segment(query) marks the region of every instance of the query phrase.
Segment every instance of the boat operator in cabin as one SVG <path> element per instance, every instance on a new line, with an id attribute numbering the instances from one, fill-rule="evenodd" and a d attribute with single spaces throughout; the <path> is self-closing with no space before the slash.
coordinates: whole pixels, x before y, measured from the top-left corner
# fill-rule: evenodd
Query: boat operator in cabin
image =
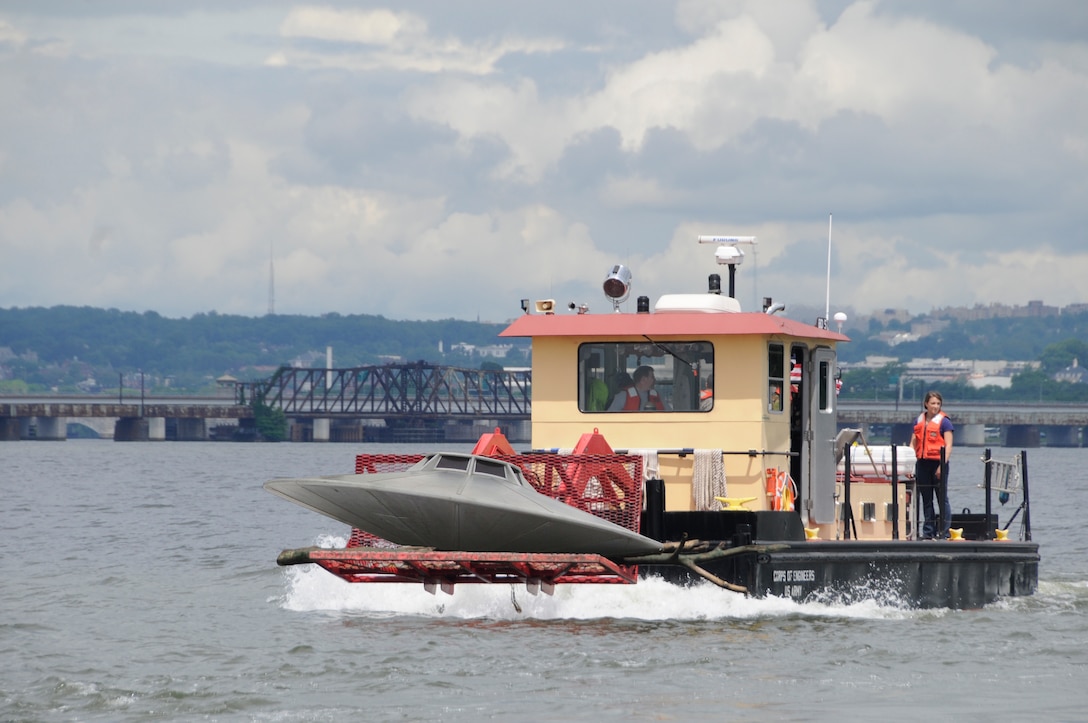
<path id="1" fill-rule="evenodd" d="M 922 411 L 915 422 L 912 444 L 916 457 L 915 476 L 918 492 L 921 496 L 924 517 L 922 535 L 923 539 L 944 539 L 948 536 L 951 523 L 951 512 L 948 495 L 948 465 L 952 448 L 954 427 L 950 419 L 942 412 L 943 398 L 939 392 L 930 390 L 925 394 Z M 939 524 L 934 512 L 934 495 L 941 510 Z"/>
<path id="2" fill-rule="evenodd" d="M 649 366 L 643 365 L 636 368 L 632 376 L 632 384 L 616 393 L 607 411 L 665 411 L 667 407 L 654 387 L 656 382 L 653 369 Z"/>

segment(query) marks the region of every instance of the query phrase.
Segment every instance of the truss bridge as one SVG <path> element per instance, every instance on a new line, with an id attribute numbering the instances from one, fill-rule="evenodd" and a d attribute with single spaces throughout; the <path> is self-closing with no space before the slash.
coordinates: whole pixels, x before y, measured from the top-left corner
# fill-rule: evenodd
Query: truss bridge
<path id="1" fill-rule="evenodd" d="M 473 438 L 474 427 L 501 424 L 508 425 L 529 421 L 531 413 L 531 373 L 527 370 L 493 370 L 467 369 L 418 363 L 377 365 L 338 369 L 309 369 L 282 367 L 268 379 L 240 385 L 241 402 L 256 399 L 270 407 L 280 409 L 293 423 L 292 438 L 337 438 L 336 428 L 345 430 L 345 424 L 371 420 L 384 422 L 389 432 L 382 434 L 382 441 L 439 441 L 450 436 L 446 431 L 440 434 L 435 430 L 459 426 L 466 429 L 465 438 Z"/>

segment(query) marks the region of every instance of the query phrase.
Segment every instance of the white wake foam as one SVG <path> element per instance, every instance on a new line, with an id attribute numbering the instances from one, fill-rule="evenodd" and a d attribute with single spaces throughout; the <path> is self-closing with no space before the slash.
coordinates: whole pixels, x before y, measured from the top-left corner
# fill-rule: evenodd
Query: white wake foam
<path id="1" fill-rule="evenodd" d="M 800 603 L 782 598 L 751 599 L 704 582 L 690 586 L 678 586 L 657 578 L 642 579 L 635 585 L 607 584 L 569 584 L 556 586 L 554 594 L 530 594 L 523 584 L 457 584 L 452 595 L 439 591 L 428 593 L 421 583 L 348 583 L 315 565 L 299 565 L 285 569 L 286 590 L 281 603 L 287 610 L 342 612 L 380 616 L 411 615 L 469 619 L 630 619 L 660 621 L 749 619 L 761 617 L 810 616 L 845 618 L 903 618 L 914 613 L 868 600 L 851 604 Z M 325 536 L 316 543 L 323 547 L 343 547 L 345 539 Z"/>

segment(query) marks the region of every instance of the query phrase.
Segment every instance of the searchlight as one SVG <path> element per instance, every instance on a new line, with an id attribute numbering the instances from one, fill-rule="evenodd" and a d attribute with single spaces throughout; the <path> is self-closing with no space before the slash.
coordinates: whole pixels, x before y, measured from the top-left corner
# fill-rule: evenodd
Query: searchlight
<path id="1" fill-rule="evenodd" d="M 603 283 L 603 290 L 606 297 L 612 300 L 614 311 L 619 311 L 619 305 L 627 299 L 630 293 L 632 276 L 630 270 L 625 266 L 621 264 L 616 264 L 610 271 Z"/>

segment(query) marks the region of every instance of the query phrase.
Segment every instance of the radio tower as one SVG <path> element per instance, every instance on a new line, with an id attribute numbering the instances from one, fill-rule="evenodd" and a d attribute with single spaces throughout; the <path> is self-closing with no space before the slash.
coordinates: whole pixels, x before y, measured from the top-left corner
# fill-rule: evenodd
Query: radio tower
<path id="1" fill-rule="evenodd" d="M 267 315 L 274 315 L 275 294 L 274 293 L 274 272 L 273 249 L 273 245 L 270 241 L 269 273 L 268 304 Z"/>

